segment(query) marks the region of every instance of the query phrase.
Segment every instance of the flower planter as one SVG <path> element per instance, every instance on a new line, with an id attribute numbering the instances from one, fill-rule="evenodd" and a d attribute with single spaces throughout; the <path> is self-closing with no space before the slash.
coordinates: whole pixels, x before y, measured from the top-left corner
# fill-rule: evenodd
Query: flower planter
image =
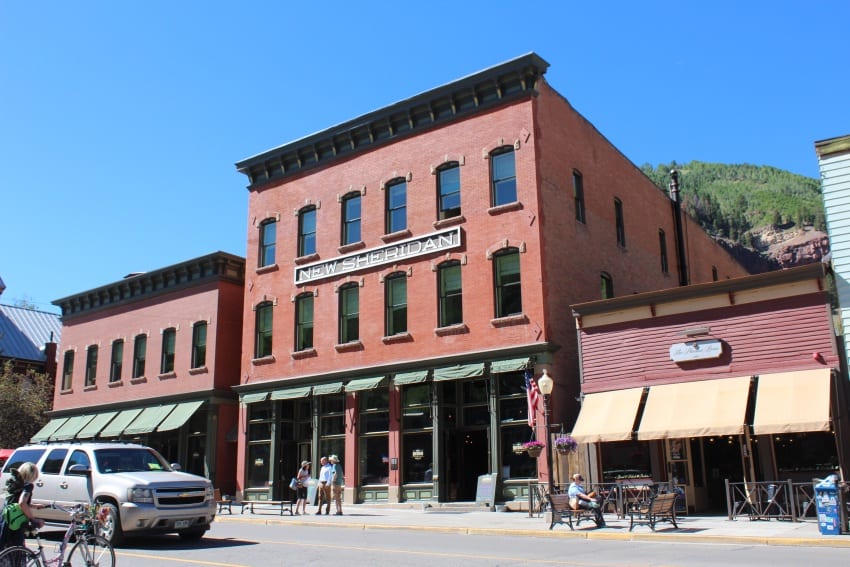
<path id="1" fill-rule="evenodd" d="M 559 454 L 562 455 L 567 455 L 572 452 L 568 447 L 564 446 L 560 446 L 556 445 L 556 449 Z"/>
<path id="2" fill-rule="evenodd" d="M 542 447 L 528 447 L 527 450 L 528 455 L 533 458 L 537 458 L 542 452 Z"/>

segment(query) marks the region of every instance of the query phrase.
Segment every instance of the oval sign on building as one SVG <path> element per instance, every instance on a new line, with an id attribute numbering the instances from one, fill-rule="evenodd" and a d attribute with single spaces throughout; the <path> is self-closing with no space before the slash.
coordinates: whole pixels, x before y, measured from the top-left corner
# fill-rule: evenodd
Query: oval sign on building
<path id="1" fill-rule="evenodd" d="M 670 357 L 673 362 L 682 362 L 698 360 L 718 358 L 722 355 L 722 344 L 720 340 L 716 339 L 706 339 L 673 344 L 670 348 Z"/>

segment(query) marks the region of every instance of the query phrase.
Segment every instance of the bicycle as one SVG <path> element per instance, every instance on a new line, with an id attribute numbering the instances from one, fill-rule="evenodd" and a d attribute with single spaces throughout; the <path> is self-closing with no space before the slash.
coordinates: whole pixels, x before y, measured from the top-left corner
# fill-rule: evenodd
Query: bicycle
<path id="1" fill-rule="evenodd" d="M 79 504 L 71 508 L 66 508 L 53 503 L 51 507 L 70 513 L 71 521 L 59 546 L 57 555 L 49 559 L 45 556 L 44 548 L 37 528 L 30 529 L 30 536 L 35 538 L 37 543 L 37 552 L 25 546 L 15 546 L 7 548 L 0 553 L 0 567 L 115 567 L 115 552 L 110 542 L 101 536 L 95 534 L 99 508 L 93 508 L 85 504 Z M 73 535 L 76 541 L 65 559 L 65 553 Z"/>

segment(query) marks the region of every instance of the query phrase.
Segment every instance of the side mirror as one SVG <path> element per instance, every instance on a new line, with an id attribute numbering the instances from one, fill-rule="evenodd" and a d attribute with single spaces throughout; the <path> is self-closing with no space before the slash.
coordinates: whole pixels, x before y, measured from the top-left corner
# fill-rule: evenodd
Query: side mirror
<path id="1" fill-rule="evenodd" d="M 82 476 L 89 476 L 91 473 L 91 469 L 83 464 L 75 464 L 70 466 L 68 470 L 68 474 Z"/>
<path id="2" fill-rule="evenodd" d="M 175 471 L 179 471 L 181 470 L 181 466 L 177 463 L 171 463 L 170 465 L 173 470 Z"/>

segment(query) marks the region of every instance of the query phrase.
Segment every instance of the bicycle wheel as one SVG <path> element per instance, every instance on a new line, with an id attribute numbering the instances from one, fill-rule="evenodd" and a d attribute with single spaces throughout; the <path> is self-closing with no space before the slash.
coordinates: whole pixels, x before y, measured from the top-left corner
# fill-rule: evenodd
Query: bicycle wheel
<path id="1" fill-rule="evenodd" d="M 28 548 L 20 546 L 9 547 L 0 552 L 0 567 L 41 567 L 41 563 L 38 555 Z"/>
<path id="2" fill-rule="evenodd" d="M 66 565 L 73 567 L 114 567 L 115 563 L 115 556 L 113 548 L 109 542 L 104 537 L 91 535 L 78 541 L 71 550 Z"/>

